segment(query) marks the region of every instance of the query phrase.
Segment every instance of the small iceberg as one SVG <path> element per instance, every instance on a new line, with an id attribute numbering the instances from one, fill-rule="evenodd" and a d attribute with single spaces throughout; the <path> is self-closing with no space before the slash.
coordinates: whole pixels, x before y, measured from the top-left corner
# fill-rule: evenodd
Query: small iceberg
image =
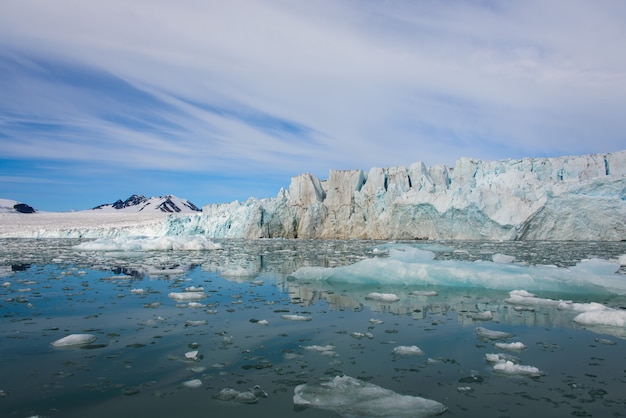
<path id="1" fill-rule="evenodd" d="M 286 314 L 281 316 L 282 319 L 294 321 L 311 321 L 313 317 L 299 315 L 293 314 Z"/>
<path id="2" fill-rule="evenodd" d="M 398 355 L 404 356 L 415 355 L 422 355 L 424 354 L 422 350 L 418 347 L 414 345 L 410 346 L 398 346 L 393 349 L 393 354 Z"/>
<path id="3" fill-rule="evenodd" d="M 330 381 L 317 384 L 304 384 L 296 386 L 294 390 L 293 403 L 298 406 L 313 407 L 334 412 L 344 416 L 401 417 L 408 417 L 417 418 L 443 414 L 447 409 L 444 405 L 436 401 L 414 396 L 402 395 L 385 388 L 347 376 L 337 376 Z"/>
<path id="4" fill-rule="evenodd" d="M 93 342 L 98 338 L 92 334 L 71 334 L 67 336 L 57 340 L 51 343 L 52 346 L 56 348 L 67 348 L 84 346 Z"/>
<path id="5" fill-rule="evenodd" d="M 172 292 L 168 294 L 169 298 L 179 302 L 197 301 L 208 297 L 207 293 L 201 292 Z"/>
<path id="6" fill-rule="evenodd" d="M 538 377 L 544 375 L 542 371 L 536 367 L 532 366 L 518 364 L 516 360 L 508 355 L 496 354 L 486 354 L 485 357 L 487 362 L 491 363 L 493 368 L 494 372 L 507 375 L 514 375 L 532 377 Z"/>
<path id="7" fill-rule="evenodd" d="M 397 295 L 389 293 L 381 293 L 373 292 L 365 296 L 365 299 L 370 300 L 385 302 L 395 302 L 400 300 L 400 299 Z"/>
<path id="8" fill-rule="evenodd" d="M 474 332 L 479 339 L 484 340 L 505 340 L 509 338 L 513 337 L 513 334 L 507 332 L 491 330 L 483 327 L 478 327 L 474 329 Z"/>

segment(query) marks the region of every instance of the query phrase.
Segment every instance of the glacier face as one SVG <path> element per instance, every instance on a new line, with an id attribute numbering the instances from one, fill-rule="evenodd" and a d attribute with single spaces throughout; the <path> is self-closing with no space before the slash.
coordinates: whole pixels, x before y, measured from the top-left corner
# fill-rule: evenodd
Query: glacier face
<path id="1" fill-rule="evenodd" d="M 440 166 L 426 167 L 421 161 L 408 167 L 372 168 L 367 173 L 361 170 L 331 170 L 328 180 L 322 181 L 309 173 L 293 177 L 288 189 L 282 189 L 275 198 L 259 199 L 251 198 L 246 201 L 206 205 L 201 214 L 167 219 L 165 227 L 168 234 L 202 234 L 216 238 L 255 238 L 382 239 L 593 240 L 626 240 L 626 150 L 614 153 L 554 158 L 530 158 L 487 162 L 466 158 L 459 159 L 453 167 Z"/>

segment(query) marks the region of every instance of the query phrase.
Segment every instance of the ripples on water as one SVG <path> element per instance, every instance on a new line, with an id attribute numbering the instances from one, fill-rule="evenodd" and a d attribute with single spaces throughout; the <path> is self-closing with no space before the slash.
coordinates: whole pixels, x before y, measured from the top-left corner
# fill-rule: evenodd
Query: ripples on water
<path id="1" fill-rule="evenodd" d="M 526 417 L 534 413 L 544 416 L 618 416 L 626 411 L 626 352 L 618 332 L 605 333 L 583 329 L 572 321 L 573 314 L 552 307 L 516 309 L 504 302 L 509 292 L 480 289 L 454 289 L 434 288 L 367 286 L 298 282 L 288 276 L 304 266 L 334 267 L 352 264 L 366 258 L 385 256 L 374 250 L 385 243 L 372 241 L 226 240 L 218 251 L 82 252 L 71 248 L 80 241 L 4 239 L 0 243 L 0 377 L 0 416 L 21 417 L 36 415 L 66 417 L 155 416 L 199 417 L 204 416 L 333 416 L 332 412 L 293 405 L 294 388 L 302 383 L 315 384 L 345 374 L 403 395 L 419 396 L 443 403 L 455 416 Z M 586 258 L 614 259 L 626 253 L 626 243 L 516 242 L 412 242 L 435 252 L 437 259 L 488 260 L 496 253 L 514 255 L 519 262 L 569 267 Z M 492 353 L 506 353 L 512 364 L 540 369 L 541 376 L 501 373 L 486 358 Z M 624 296 L 554 295 L 545 296 L 603 303 L 618 309 L 626 306 Z M 520 342 L 527 348 L 515 351 L 500 349 L 481 329 L 515 334 L 504 342 Z M 97 339 L 79 347 L 55 348 L 51 343 L 70 334 L 91 334 Z M 206 297 L 183 302 L 167 295 L 201 289 Z M 366 297 L 374 293 L 407 294 L 400 303 Z M 227 387 L 243 395 L 237 400 L 225 400 Z"/>

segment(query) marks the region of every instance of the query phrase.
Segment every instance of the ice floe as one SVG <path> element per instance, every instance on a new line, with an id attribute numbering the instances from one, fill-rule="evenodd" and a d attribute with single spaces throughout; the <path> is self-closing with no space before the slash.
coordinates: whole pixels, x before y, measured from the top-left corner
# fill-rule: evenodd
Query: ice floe
<path id="1" fill-rule="evenodd" d="M 285 314 L 281 316 L 282 319 L 294 321 L 311 321 L 313 317 L 294 314 Z"/>
<path id="2" fill-rule="evenodd" d="M 513 342 L 509 343 L 499 342 L 495 342 L 494 345 L 496 347 L 503 350 L 516 351 L 521 351 L 527 348 L 526 345 L 521 342 Z"/>
<path id="3" fill-rule="evenodd" d="M 617 272 L 620 267 L 618 262 L 598 259 L 583 260 L 575 266 L 568 268 L 539 265 L 528 265 L 517 263 L 507 263 L 488 261 L 436 260 L 433 252 L 423 250 L 407 245 L 398 244 L 390 247 L 388 257 L 375 257 L 362 260 L 347 266 L 331 267 L 301 267 L 290 276 L 298 280 L 367 285 L 385 284 L 390 285 L 432 285 L 469 288 L 484 288 L 500 290 L 509 290 L 522 288 L 532 291 L 565 291 L 569 292 L 605 294 L 609 293 L 626 294 L 626 280 Z"/>
<path id="4" fill-rule="evenodd" d="M 391 390 L 347 376 L 337 376 L 331 380 L 316 384 L 304 384 L 295 386 L 293 400 L 295 405 L 300 406 L 313 407 L 337 413 L 344 416 L 409 417 L 424 417 L 442 414 L 448 409 L 439 402 L 421 397 L 399 394 Z"/>
<path id="5" fill-rule="evenodd" d="M 209 295 L 203 292 L 170 292 L 168 295 L 169 298 L 180 302 L 197 301 L 208 297 Z"/>
<path id="6" fill-rule="evenodd" d="M 131 237 L 99 238 L 93 241 L 84 242 L 74 246 L 74 249 L 82 251 L 169 251 L 199 251 L 221 249 L 220 245 L 211 241 L 205 237 L 200 235 L 193 236 L 168 236 L 146 237 Z"/>
<path id="7" fill-rule="evenodd" d="M 198 388 L 202 386 L 202 384 L 203 384 L 201 379 L 193 379 L 185 381 L 181 384 L 185 387 L 190 388 Z"/>
<path id="8" fill-rule="evenodd" d="M 400 300 L 400 299 L 396 294 L 388 293 L 383 293 L 373 292 L 366 295 L 365 299 L 384 302 L 395 302 Z"/>
<path id="9" fill-rule="evenodd" d="M 259 399 L 268 397 L 268 394 L 258 385 L 256 385 L 251 388 L 245 391 L 238 391 L 232 388 L 224 388 L 214 395 L 213 398 L 218 400 L 225 401 L 233 401 L 241 403 L 252 404 L 257 403 Z"/>
<path id="10" fill-rule="evenodd" d="M 545 374 L 539 369 L 537 367 L 519 364 L 515 358 L 506 355 L 500 354 L 489 353 L 485 355 L 486 361 L 492 365 L 494 372 L 502 374 L 535 377 L 541 376 Z"/>
<path id="11" fill-rule="evenodd" d="M 398 346 L 396 347 L 392 350 L 393 354 L 398 355 L 406 356 L 415 355 L 422 355 L 424 354 L 422 350 L 418 347 L 414 345 L 410 346 Z"/>
<path id="12" fill-rule="evenodd" d="M 93 342 L 98 338 L 92 334 L 71 334 L 67 336 L 57 340 L 51 343 L 52 346 L 58 348 L 67 348 L 84 346 Z"/>

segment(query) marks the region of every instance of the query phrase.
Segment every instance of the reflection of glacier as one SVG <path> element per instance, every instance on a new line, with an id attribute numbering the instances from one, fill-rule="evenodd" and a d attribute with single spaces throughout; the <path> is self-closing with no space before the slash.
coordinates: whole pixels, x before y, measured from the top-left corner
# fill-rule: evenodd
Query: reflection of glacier
<path id="1" fill-rule="evenodd" d="M 281 190 L 277 197 L 260 200 L 252 198 L 243 203 L 213 204 L 205 206 L 202 214 L 185 217 L 170 218 L 166 228 L 168 234 L 204 234 L 211 237 L 238 238 L 278 237 L 293 238 L 456 239 L 601 240 L 621 240 L 626 238 L 626 150 L 609 154 L 574 157 L 510 160 L 486 162 L 464 158 L 458 161 L 453 168 L 438 166 L 427 168 L 421 162 L 407 167 L 373 168 L 367 173 L 360 170 L 331 171 L 328 180 L 322 181 L 308 173 L 293 178 L 288 190 Z"/>

